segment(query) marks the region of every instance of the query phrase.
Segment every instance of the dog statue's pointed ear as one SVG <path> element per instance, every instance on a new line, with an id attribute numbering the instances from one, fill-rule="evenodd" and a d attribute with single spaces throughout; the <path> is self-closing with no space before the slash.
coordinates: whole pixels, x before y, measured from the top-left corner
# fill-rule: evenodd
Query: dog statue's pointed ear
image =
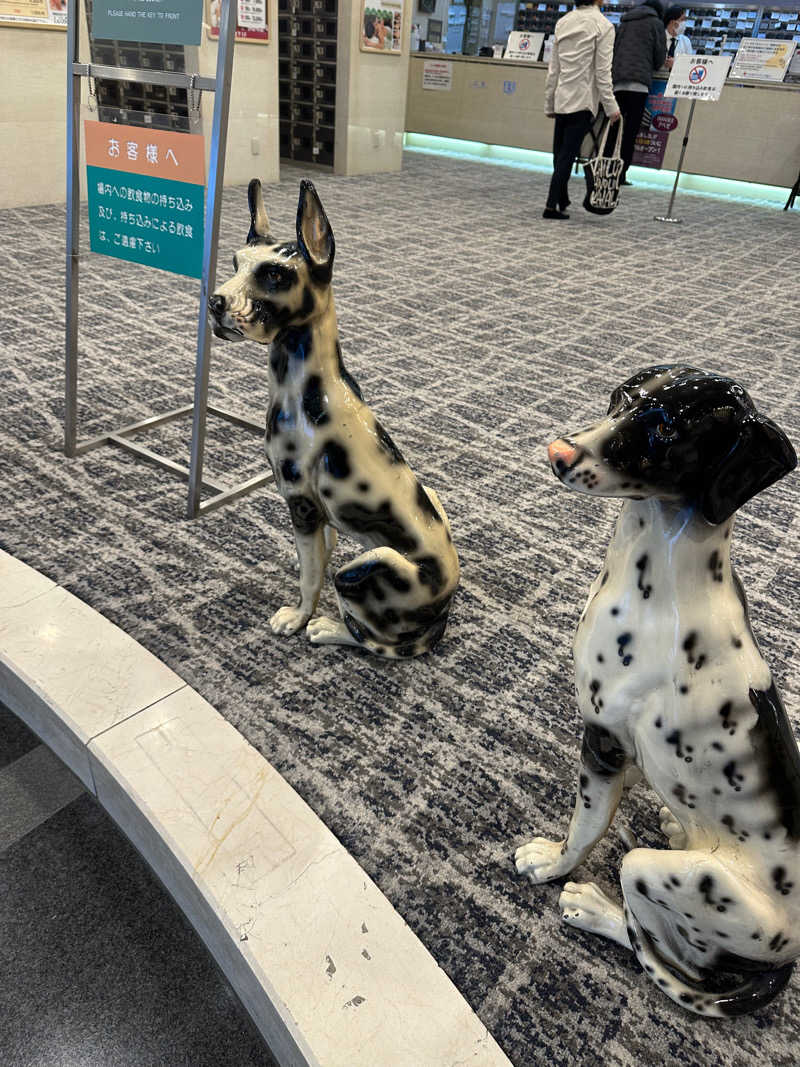
<path id="1" fill-rule="evenodd" d="M 262 187 L 260 180 L 254 177 L 248 185 L 248 201 L 251 218 L 251 224 L 247 239 L 247 244 L 256 242 L 260 239 L 265 239 L 269 237 L 269 221 L 263 200 Z"/>
<path id="2" fill-rule="evenodd" d="M 310 267 L 312 276 L 316 281 L 326 283 L 330 282 L 335 251 L 335 245 L 333 233 L 318 195 L 312 182 L 305 179 L 301 181 L 297 215 L 297 239 L 300 250 Z"/>
<path id="3" fill-rule="evenodd" d="M 722 523 L 751 498 L 794 469 L 797 464 L 797 457 L 794 449 L 785 434 L 768 418 L 754 414 L 746 417 L 736 442 L 729 452 L 709 473 L 709 480 L 705 486 L 700 506 L 705 518 L 713 524 Z"/>

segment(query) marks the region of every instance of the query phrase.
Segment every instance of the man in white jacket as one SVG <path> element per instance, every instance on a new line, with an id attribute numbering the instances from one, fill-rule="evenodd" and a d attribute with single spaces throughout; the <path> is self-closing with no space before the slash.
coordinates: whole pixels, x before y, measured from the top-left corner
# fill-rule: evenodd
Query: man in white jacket
<path id="1" fill-rule="evenodd" d="M 600 103 L 611 122 L 619 119 L 619 109 L 613 93 L 611 72 L 614 44 L 614 27 L 600 12 L 601 0 L 576 0 L 576 7 L 557 21 L 545 90 L 545 115 L 555 118 L 554 143 L 554 171 L 543 216 L 548 219 L 565 219 L 569 217 L 565 210 L 569 203 L 567 187 L 571 170 Z"/>

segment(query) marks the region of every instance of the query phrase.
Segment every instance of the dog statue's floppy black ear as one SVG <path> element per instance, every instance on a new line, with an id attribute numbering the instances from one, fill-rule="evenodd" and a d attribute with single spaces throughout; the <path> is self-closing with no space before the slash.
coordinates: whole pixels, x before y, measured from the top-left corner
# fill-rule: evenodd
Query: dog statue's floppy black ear
<path id="1" fill-rule="evenodd" d="M 795 451 L 785 434 L 768 418 L 753 414 L 746 417 L 741 426 L 740 434 L 734 446 L 718 465 L 709 472 L 710 481 L 706 484 L 700 508 L 706 519 L 713 524 L 722 523 L 750 499 L 796 467 L 797 459 Z"/>
<path id="2" fill-rule="evenodd" d="M 327 283 L 331 279 L 335 248 L 334 236 L 321 202 L 312 182 L 305 179 L 301 181 L 297 215 L 297 239 L 300 250 L 310 267 L 312 276 L 316 281 Z"/>
<path id="3" fill-rule="evenodd" d="M 251 218 L 251 224 L 247 239 L 247 245 L 261 240 L 269 238 L 269 222 L 263 199 L 261 180 L 253 178 L 248 185 L 248 201 Z"/>

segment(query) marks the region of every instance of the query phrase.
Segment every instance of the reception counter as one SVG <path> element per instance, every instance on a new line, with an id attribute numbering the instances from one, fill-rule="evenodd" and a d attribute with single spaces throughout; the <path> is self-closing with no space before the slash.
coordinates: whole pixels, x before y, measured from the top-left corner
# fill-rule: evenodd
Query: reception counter
<path id="1" fill-rule="evenodd" d="M 416 52 L 410 58 L 406 121 L 406 131 L 464 140 L 550 152 L 552 148 L 553 123 L 543 113 L 544 89 L 548 66 L 544 64 Z M 800 171 L 800 85 L 728 81 L 718 102 L 697 104 L 684 166 L 684 172 L 790 188 Z M 675 111 L 679 126 L 667 138 L 663 169 L 676 169 L 690 103 L 680 100 Z M 451 62 L 449 88 L 423 89 L 423 73 L 426 59 Z"/>

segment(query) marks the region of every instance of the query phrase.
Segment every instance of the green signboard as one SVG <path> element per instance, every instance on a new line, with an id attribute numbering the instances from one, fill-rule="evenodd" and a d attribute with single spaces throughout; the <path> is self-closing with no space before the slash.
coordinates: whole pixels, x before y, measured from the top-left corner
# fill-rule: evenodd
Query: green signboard
<path id="1" fill-rule="evenodd" d="M 88 198 L 91 251 L 196 278 L 202 277 L 204 232 L 204 186 L 87 165 Z"/>
<path id="2" fill-rule="evenodd" d="M 140 42 L 192 45 L 200 45 L 202 29 L 203 0 L 94 0 L 92 15 L 92 34 L 94 38 Z"/>

